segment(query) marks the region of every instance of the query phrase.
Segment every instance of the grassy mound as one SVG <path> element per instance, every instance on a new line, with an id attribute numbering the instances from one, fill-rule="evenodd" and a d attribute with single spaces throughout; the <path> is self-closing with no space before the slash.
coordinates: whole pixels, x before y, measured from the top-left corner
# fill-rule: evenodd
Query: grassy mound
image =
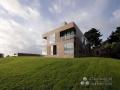
<path id="1" fill-rule="evenodd" d="M 81 58 L 69 59 L 71 58 L 54 58 L 34 57 L 10 57 L 8 58 L 1 58 L 0 61 L 0 90 L 120 90 L 120 85 L 119 87 L 120 81 L 120 61 L 116 59 L 106 58 L 93 57 Z M 95 84 L 94 80 L 92 81 L 90 81 L 91 76 L 92 77 L 96 78 L 112 78 L 111 82 L 112 84 L 113 85 L 108 85 L 100 84 L 102 85 L 97 84 L 95 85 L 91 85 L 91 82 Z M 81 81 L 83 81 L 83 77 L 87 77 L 88 81 L 89 81 L 88 85 L 84 84 L 85 85 L 81 85 Z M 110 81 L 106 81 L 106 83 L 110 83 Z"/>

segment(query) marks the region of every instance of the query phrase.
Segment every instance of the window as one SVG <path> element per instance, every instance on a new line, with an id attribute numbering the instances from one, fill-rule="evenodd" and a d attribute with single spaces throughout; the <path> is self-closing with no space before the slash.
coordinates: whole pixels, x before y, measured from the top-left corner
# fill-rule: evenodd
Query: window
<path id="1" fill-rule="evenodd" d="M 49 36 L 49 40 L 50 44 L 56 43 L 55 42 L 55 34 L 56 33 L 52 34 Z"/>
<path id="2" fill-rule="evenodd" d="M 60 32 L 60 37 L 66 38 L 65 39 L 69 37 L 73 37 L 75 35 L 76 31 L 74 28 L 70 28 L 72 29 L 68 29 L 64 31 Z"/>
<path id="3" fill-rule="evenodd" d="M 64 53 L 67 55 L 73 55 L 74 53 L 74 43 L 65 43 L 64 46 Z"/>

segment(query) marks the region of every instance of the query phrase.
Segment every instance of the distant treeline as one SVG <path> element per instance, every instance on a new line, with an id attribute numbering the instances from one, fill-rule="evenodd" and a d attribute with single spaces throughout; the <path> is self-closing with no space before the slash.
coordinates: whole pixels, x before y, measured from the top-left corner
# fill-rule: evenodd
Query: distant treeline
<path id="1" fill-rule="evenodd" d="M 26 53 L 18 53 L 18 56 L 42 56 L 40 54 L 36 54 Z"/>
<path id="2" fill-rule="evenodd" d="M 102 36 L 102 35 L 99 30 L 98 30 L 94 28 L 93 28 L 88 31 L 84 33 L 85 37 L 88 39 L 89 43 L 88 43 L 90 47 L 91 50 L 90 51 L 91 55 L 94 56 L 100 56 L 107 57 L 120 58 L 120 27 L 117 27 L 115 31 L 111 32 L 111 33 L 108 38 L 104 41 L 101 41 L 103 40 L 99 38 Z"/>
<path id="3" fill-rule="evenodd" d="M 4 54 L 0 53 L 0 58 L 4 57 Z"/>

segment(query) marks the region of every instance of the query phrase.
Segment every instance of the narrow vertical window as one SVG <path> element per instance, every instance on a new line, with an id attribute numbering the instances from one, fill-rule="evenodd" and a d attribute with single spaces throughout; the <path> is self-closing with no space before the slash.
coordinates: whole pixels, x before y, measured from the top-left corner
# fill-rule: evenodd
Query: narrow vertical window
<path id="1" fill-rule="evenodd" d="M 55 42 L 55 34 L 56 33 L 52 34 L 49 36 L 49 40 L 50 44 L 54 44 Z"/>

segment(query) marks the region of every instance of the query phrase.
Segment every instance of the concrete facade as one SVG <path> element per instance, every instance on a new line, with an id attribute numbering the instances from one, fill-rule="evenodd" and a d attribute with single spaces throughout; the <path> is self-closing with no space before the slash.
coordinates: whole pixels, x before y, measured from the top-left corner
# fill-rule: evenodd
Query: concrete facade
<path id="1" fill-rule="evenodd" d="M 87 46 L 87 42 L 88 44 L 87 40 L 83 34 L 79 29 L 75 23 L 73 22 L 69 22 L 71 23 L 66 23 L 62 26 L 52 31 L 48 32 L 44 34 L 43 34 L 42 38 L 46 40 L 46 52 L 47 56 L 52 56 L 57 57 L 55 56 L 62 57 L 79 57 L 87 55 L 88 53 L 87 48 L 88 50 Z"/>

